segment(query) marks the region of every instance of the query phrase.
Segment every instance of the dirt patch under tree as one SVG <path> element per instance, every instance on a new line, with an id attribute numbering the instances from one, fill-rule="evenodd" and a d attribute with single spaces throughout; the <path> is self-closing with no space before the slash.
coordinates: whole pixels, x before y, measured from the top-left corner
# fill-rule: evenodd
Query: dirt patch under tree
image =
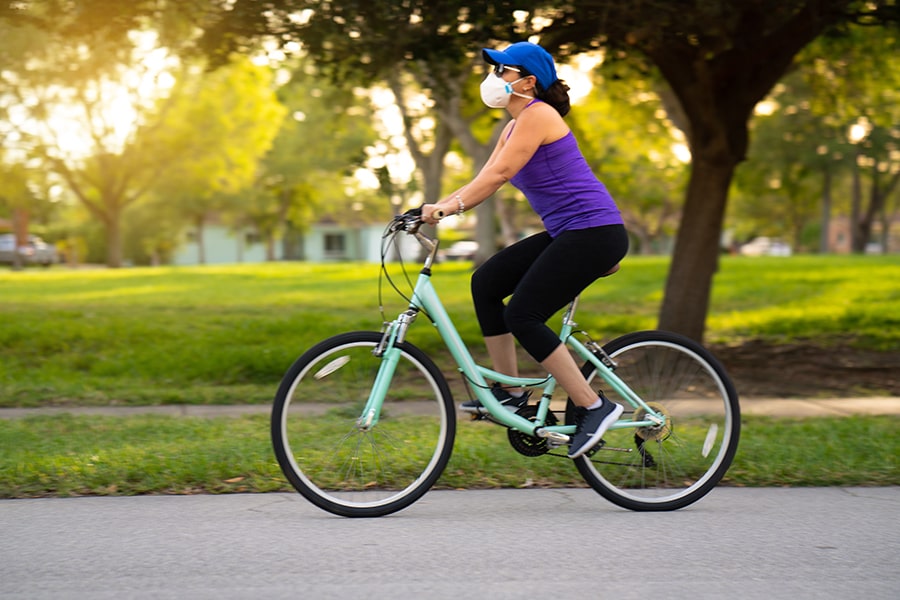
<path id="1" fill-rule="evenodd" d="M 750 340 L 737 345 L 717 345 L 710 348 L 723 363 L 734 381 L 740 395 L 747 397 L 789 398 L 879 396 L 900 396 L 900 352 L 880 352 L 855 348 L 846 343 L 825 348 L 802 342 L 776 345 Z"/>

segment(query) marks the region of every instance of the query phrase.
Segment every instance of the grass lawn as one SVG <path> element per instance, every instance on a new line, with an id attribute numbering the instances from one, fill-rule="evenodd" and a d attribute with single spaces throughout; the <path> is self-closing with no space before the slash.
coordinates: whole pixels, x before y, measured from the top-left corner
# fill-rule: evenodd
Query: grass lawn
<path id="1" fill-rule="evenodd" d="M 377 265 L 350 263 L 326 265 L 279 263 L 256 265 L 84 270 L 0 271 L 0 406 L 208 403 L 267 403 L 288 366 L 310 345 L 340 331 L 381 328 L 381 303 L 388 320 L 405 308 L 405 302 L 386 285 L 379 296 Z M 735 343 L 752 338 L 778 342 L 806 338 L 824 346 L 839 340 L 882 351 L 900 350 L 900 260 L 896 257 L 797 257 L 783 258 L 723 257 L 715 280 L 706 341 Z M 632 330 L 654 328 L 669 261 L 659 257 L 630 257 L 615 277 L 602 280 L 583 294 L 578 315 L 579 326 L 603 341 Z M 480 353 L 481 345 L 468 291 L 470 264 L 449 263 L 436 266 L 434 281 L 464 340 Z M 435 332 L 423 317 L 412 329 L 408 339 L 446 364 L 447 355 Z"/>
<path id="2" fill-rule="evenodd" d="M 45 416 L 0 422 L 0 498 L 94 495 L 172 494 L 293 491 L 281 473 L 272 453 L 266 416 L 206 419 L 144 415 L 136 417 Z M 745 418 L 737 456 L 722 485 L 741 486 L 835 486 L 900 485 L 900 419 L 893 417 L 865 417 L 794 419 Z M 545 456 L 533 458 L 521 456 L 509 446 L 504 430 L 485 423 L 460 422 L 452 459 L 436 487 L 450 488 L 549 487 L 582 487 L 586 486 L 569 459 Z"/>
<path id="3" fill-rule="evenodd" d="M 405 302 L 385 285 L 379 298 L 378 266 L 346 263 L 329 265 L 283 264 L 128 269 L 0 271 L 0 407 L 104 405 L 269 403 L 286 368 L 308 347 L 327 336 L 353 329 L 380 329 L 384 313 L 389 319 L 405 308 Z M 263 492 L 289 490 L 271 454 L 266 417 L 200 419 L 147 416 L 132 417 L 46 416 L 0 422 L 0 498 L 102 494 Z M 823 347 L 840 342 L 900 355 L 900 261 L 895 257 L 796 257 L 786 258 L 723 257 L 715 282 L 707 333 L 708 342 L 736 344 L 750 339 L 776 343 L 807 339 Z M 795 420 L 745 417 L 739 452 L 724 485 L 900 485 L 900 419 L 886 416 Z M 453 458 L 438 487 L 581 486 L 583 482 L 566 459 L 522 457 L 509 447 L 503 429 L 465 421 L 460 427 Z M 665 258 L 632 257 L 614 278 L 602 280 L 582 295 L 578 324 L 601 340 L 655 325 L 668 264 Z M 468 292 L 469 264 L 438 264 L 434 281 L 464 340 L 478 350 L 481 346 Z M 438 336 L 423 317 L 407 337 L 452 372 Z"/>

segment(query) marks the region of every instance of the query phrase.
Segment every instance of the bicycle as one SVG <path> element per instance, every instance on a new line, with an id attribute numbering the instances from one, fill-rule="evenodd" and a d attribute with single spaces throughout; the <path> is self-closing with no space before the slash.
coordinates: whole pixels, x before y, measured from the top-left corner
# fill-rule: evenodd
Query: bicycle
<path id="1" fill-rule="evenodd" d="M 401 233 L 413 236 L 425 249 L 424 264 L 408 300 L 408 307 L 379 331 L 356 331 L 336 335 L 314 345 L 294 362 L 279 385 L 271 415 L 271 434 L 275 456 L 286 478 L 301 495 L 323 510 L 346 517 L 374 517 L 390 514 L 412 505 L 436 483 L 450 459 L 456 432 L 456 411 L 448 381 L 430 357 L 405 338 L 419 314 L 425 314 L 437 329 L 465 382 L 469 397 L 475 396 L 487 412 L 480 418 L 507 428 L 508 441 L 517 452 L 530 457 L 558 454 L 574 432 L 574 404 L 566 397 L 564 409 L 552 399 L 557 385 L 553 377 L 511 377 L 477 364 L 456 329 L 431 281 L 439 242 L 421 232 L 420 212 L 416 209 L 393 218 L 382 236 L 382 271 L 385 275 L 385 255 Z M 603 382 L 606 396 L 626 407 L 623 414 L 594 448 L 572 462 L 588 485 L 613 504 L 635 511 L 665 511 L 686 507 L 703 497 L 723 478 L 735 455 L 740 433 L 740 409 L 737 393 L 723 366 L 704 347 L 685 337 L 664 331 L 643 331 L 626 334 L 601 346 L 575 324 L 577 296 L 564 312 L 559 337 L 584 363 L 581 371 L 589 382 Z M 540 392 L 537 403 L 526 405 L 514 413 L 503 407 L 490 391 L 488 380 L 510 387 L 526 387 Z"/>

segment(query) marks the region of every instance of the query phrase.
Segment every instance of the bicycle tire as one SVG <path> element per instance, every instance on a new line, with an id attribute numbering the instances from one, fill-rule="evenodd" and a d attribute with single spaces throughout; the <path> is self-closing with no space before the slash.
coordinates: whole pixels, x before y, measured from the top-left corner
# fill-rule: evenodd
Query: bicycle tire
<path id="1" fill-rule="evenodd" d="M 301 495 L 323 510 L 346 517 L 379 517 L 398 511 L 414 503 L 437 481 L 450 459 L 456 431 L 455 411 L 450 389 L 441 371 L 421 350 L 406 342 L 397 345 L 401 352 L 396 371 L 390 383 L 378 422 L 370 428 L 361 426 L 358 421 L 369 395 L 382 359 L 373 355 L 371 350 L 382 340 L 382 333 L 358 331 L 341 334 L 320 342 L 297 359 L 286 373 L 276 394 L 271 415 L 271 436 L 275 455 L 286 478 Z"/>
<path id="2" fill-rule="evenodd" d="M 603 497 L 621 507 L 637 511 L 664 511 L 680 509 L 701 499 L 718 484 L 730 466 L 736 453 L 740 434 L 740 409 L 738 395 L 723 366 L 710 352 L 689 338 L 665 331 L 642 331 L 628 334 L 607 343 L 603 348 L 616 364 L 615 372 L 627 385 L 656 410 L 661 410 L 669 417 L 665 427 L 612 429 L 607 431 L 598 449 L 575 460 L 576 467 L 586 482 Z M 622 419 L 640 420 L 643 415 L 612 390 L 604 388 L 606 396 L 626 407 Z M 592 385 L 597 374 L 593 364 L 586 361 L 581 372 Z M 567 403 L 566 423 L 574 423 L 573 405 L 570 399 Z"/>

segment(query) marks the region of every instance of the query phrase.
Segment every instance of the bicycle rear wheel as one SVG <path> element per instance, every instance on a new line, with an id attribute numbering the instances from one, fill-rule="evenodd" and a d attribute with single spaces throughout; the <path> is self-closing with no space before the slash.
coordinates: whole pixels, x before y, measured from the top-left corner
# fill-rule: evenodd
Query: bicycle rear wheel
<path id="1" fill-rule="evenodd" d="M 386 515 L 405 508 L 421 497 L 438 479 L 450 458 L 455 435 L 455 413 L 450 390 L 442 373 L 422 351 L 408 343 L 398 344 L 401 355 L 386 395 L 379 421 L 370 428 L 358 422 L 383 359 L 371 354 L 383 335 L 375 332 L 351 332 L 327 339 L 304 353 L 291 367 L 283 379 L 276 396 L 271 417 L 271 433 L 275 455 L 287 479 L 305 498 L 326 511 L 348 517 L 373 517 Z"/>
<path id="2" fill-rule="evenodd" d="M 701 499 L 721 480 L 732 462 L 738 444 L 740 428 L 740 411 L 737 393 L 722 365 L 705 348 L 685 337 L 664 331 L 644 331 L 625 335 L 606 344 L 603 349 L 616 363 L 615 373 L 652 408 L 666 415 L 665 426 L 611 429 L 605 434 L 599 449 L 575 460 L 576 466 L 587 483 L 605 498 L 629 510 L 658 511 L 679 509 Z M 642 420 L 644 411 L 632 409 L 629 403 L 609 389 L 603 388 L 608 397 L 627 408 L 621 419 Z M 594 366 L 589 362 L 581 369 L 587 380 L 595 385 L 602 385 Z M 568 401 L 567 423 L 573 423 L 572 404 Z"/>

